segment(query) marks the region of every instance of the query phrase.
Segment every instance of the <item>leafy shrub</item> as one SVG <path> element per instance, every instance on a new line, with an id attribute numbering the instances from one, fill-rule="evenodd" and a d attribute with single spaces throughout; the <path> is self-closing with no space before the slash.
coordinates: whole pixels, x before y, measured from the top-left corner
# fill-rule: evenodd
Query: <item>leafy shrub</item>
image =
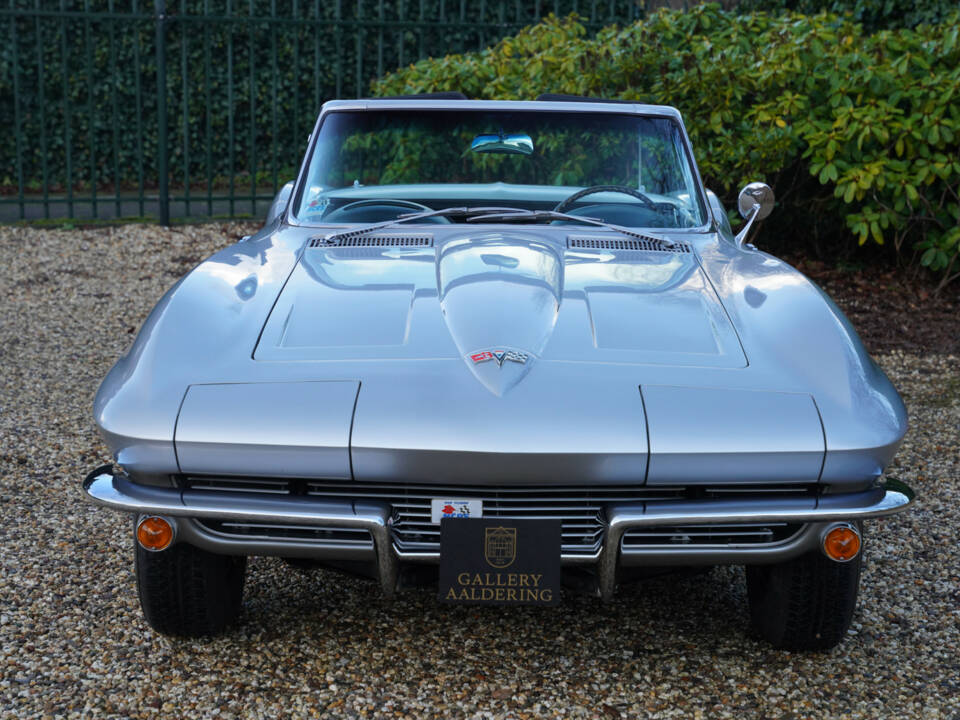
<path id="1" fill-rule="evenodd" d="M 736 11 L 740 12 L 788 10 L 805 14 L 814 14 L 825 11 L 848 16 L 862 25 L 865 29 L 872 32 L 880 29 L 913 28 L 923 23 L 930 24 L 944 22 L 957 7 L 956 0 L 740 0 L 736 6 Z"/>
<path id="2" fill-rule="evenodd" d="M 820 251 L 831 246 L 834 255 L 854 238 L 860 243 L 886 244 L 900 257 L 941 272 L 943 285 L 960 276 L 960 142 L 960 12 L 939 24 L 867 34 L 848 18 L 824 13 L 816 15 L 723 12 L 718 5 L 701 5 L 687 12 L 662 11 L 628 26 L 606 28 L 590 39 L 575 15 L 563 20 L 552 17 L 482 51 L 421 61 L 373 83 L 374 94 L 389 95 L 457 89 L 474 98 L 531 99 L 547 91 L 675 105 L 683 112 L 704 181 L 731 206 L 740 187 L 750 180 L 763 179 L 775 187 L 780 208 L 765 235 Z"/>

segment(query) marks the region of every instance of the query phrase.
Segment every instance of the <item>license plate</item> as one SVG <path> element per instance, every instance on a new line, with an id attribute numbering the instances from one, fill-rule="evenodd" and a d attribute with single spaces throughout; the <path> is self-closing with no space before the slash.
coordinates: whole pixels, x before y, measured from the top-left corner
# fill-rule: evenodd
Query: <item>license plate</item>
<path id="1" fill-rule="evenodd" d="M 555 520 L 489 518 L 445 519 L 441 520 L 439 586 L 438 599 L 445 603 L 491 605 L 554 605 L 559 602 L 560 588 L 561 521 Z"/>
<path id="2" fill-rule="evenodd" d="M 482 517 L 482 500 L 472 499 L 460 499 L 434 498 L 431 502 L 431 524 L 440 524 L 443 518 L 455 518 L 462 519 Z"/>

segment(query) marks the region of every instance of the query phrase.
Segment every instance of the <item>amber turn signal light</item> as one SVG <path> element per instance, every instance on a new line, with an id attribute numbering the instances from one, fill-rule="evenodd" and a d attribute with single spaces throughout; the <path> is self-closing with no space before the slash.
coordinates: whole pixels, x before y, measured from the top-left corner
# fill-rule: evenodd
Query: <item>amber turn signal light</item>
<path id="1" fill-rule="evenodd" d="M 162 517 L 156 516 L 143 517 L 138 524 L 136 533 L 137 539 L 141 546 L 150 551 L 158 551 L 166 549 L 172 543 L 174 536 L 174 530 L 171 522 Z"/>
<path id="2" fill-rule="evenodd" d="M 838 562 L 848 562 L 857 556 L 861 548 L 861 538 L 856 528 L 848 524 L 839 524 L 831 527 L 824 533 L 822 544 L 823 550 L 827 557 Z"/>

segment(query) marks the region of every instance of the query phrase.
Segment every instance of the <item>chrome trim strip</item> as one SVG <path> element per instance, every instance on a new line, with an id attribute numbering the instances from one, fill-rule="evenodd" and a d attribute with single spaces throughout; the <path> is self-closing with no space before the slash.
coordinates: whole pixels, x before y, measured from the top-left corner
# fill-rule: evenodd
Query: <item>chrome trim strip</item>
<path id="1" fill-rule="evenodd" d="M 706 566 L 748 564 L 768 564 L 781 562 L 818 548 L 819 531 L 824 525 L 819 523 L 811 523 L 803 526 L 798 532 L 783 540 L 760 543 L 751 543 L 720 545 L 684 545 L 676 546 L 656 545 L 622 548 L 618 561 L 618 568 L 632 567 L 671 566 Z"/>
<path id="2" fill-rule="evenodd" d="M 613 506 L 608 509 L 608 529 L 598 568 L 601 597 L 607 600 L 612 598 L 616 585 L 616 570 L 619 562 L 622 537 L 625 531 L 632 528 L 668 525 L 756 522 L 819 523 L 834 521 L 850 521 L 883 517 L 908 509 L 915 499 L 915 493 L 905 484 L 889 478 L 885 486 L 859 493 L 822 496 L 818 498 L 750 501 L 723 500 L 698 503 L 649 503 L 633 506 Z"/>
<path id="3" fill-rule="evenodd" d="M 324 526 L 358 527 L 368 530 L 374 539 L 381 589 L 388 598 L 392 596 L 396 586 L 399 564 L 393 551 L 388 526 L 390 506 L 382 503 L 334 503 L 303 497 L 292 498 L 261 498 L 246 496 L 226 498 L 223 493 L 140 486 L 121 474 L 115 474 L 111 466 L 102 466 L 89 474 L 82 484 L 88 500 L 112 510 L 139 514 L 232 520 L 290 522 Z"/>
<path id="4" fill-rule="evenodd" d="M 560 561 L 565 565 L 596 565 L 601 597 L 610 600 L 615 589 L 617 565 L 660 564 L 674 559 L 683 564 L 695 559 L 716 560 L 780 555 L 804 548 L 814 526 L 785 542 L 765 547 L 698 548 L 694 546 L 675 548 L 651 547 L 650 551 L 621 551 L 622 538 L 627 529 L 665 525 L 781 522 L 817 525 L 834 521 L 853 521 L 887 516 L 908 509 L 916 499 L 913 491 L 903 483 L 889 478 L 884 486 L 862 492 L 805 498 L 733 499 L 727 500 L 650 502 L 631 505 L 610 505 L 607 509 L 608 525 L 603 545 L 596 553 L 563 554 Z M 108 465 L 93 470 L 82 483 L 88 500 L 113 510 L 139 514 L 157 514 L 178 517 L 252 521 L 294 522 L 308 525 L 354 527 L 368 530 L 373 538 L 381 590 L 391 598 L 396 587 L 400 561 L 432 563 L 439 562 L 439 552 L 403 552 L 394 547 L 389 526 L 391 509 L 388 503 L 317 500 L 308 496 L 286 497 L 227 496 L 220 492 L 185 490 L 138 485 Z"/>
<path id="5" fill-rule="evenodd" d="M 436 551 L 402 551 L 394 544 L 394 550 L 400 561 L 428 564 L 438 564 L 440 560 L 440 553 Z M 565 566 L 578 565 L 591 565 L 596 564 L 600 557 L 602 550 L 598 550 L 592 553 L 567 553 L 561 554 L 561 565 Z"/>
<path id="6" fill-rule="evenodd" d="M 181 540 L 211 552 L 229 555 L 291 557 L 318 560 L 330 560 L 377 563 L 376 550 L 373 541 L 363 544 L 343 544 L 335 540 L 318 541 L 295 538 L 249 538 L 239 535 L 225 535 L 209 529 L 199 520 L 191 518 L 183 518 L 179 525 L 182 533 Z"/>

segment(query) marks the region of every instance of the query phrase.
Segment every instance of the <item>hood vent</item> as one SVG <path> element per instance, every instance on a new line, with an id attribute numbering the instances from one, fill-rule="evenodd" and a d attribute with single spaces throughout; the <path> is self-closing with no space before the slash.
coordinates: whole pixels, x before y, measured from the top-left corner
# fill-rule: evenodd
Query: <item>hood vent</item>
<path id="1" fill-rule="evenodd" d="M 620 237 L 580 236 L 570 235 L 567 239 L 567 247 L 573 249 L 596 250 L 641 251 L 663 252 L 670 253 L 691 253 L 690 245 L 678 241 L 673 247 L 666 245 L 655 239 L 644 239 Z"/>
<path id="2" fill-rule="evenodd" d="M 433 247 L 433 237 L 429 235 L 363 235 L 358 237 L 348 237 L 337 239 L 332 242 L 328 241 L 323 237 L 315 237 L 310 240 L 309 247 L 425 247 Z"/>

